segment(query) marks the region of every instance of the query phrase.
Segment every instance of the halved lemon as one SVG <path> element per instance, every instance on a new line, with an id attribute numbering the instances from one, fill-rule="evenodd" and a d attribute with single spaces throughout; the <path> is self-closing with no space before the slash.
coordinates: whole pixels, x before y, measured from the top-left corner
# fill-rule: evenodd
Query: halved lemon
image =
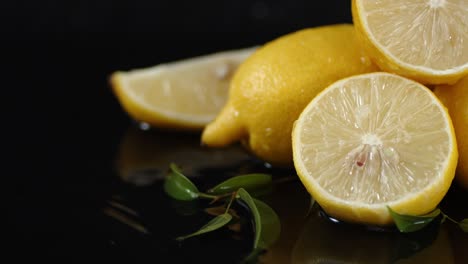
<path id="1" fill-rule="evenodd" d="M 427 84 L 453 83 L 468 73 L 468 1 L 464 0 L 381 0 L 377 1 L 363 0 L 353 0 L 353 21 L 368 53 L 383 70 L 399 74 Z"/>
<path id="2" fill-rule="evenodd" d="M 240 50 L 226 51 L 207 55 L 165 64 L 161 64 L 153 67 L 125 72 L 117 72 L 111 75 L 111 85 L 119 101 L 127 113 L 134 119 L 158 127 L 199 130 L 203 128 L 206 124 L 213 120 L 225 103 L 227 99 L 229 84 L 232 75 L 238 66 L 242 62 L 253 52 L 255 48 L 249 48 Z"/>
<path id="3" fill-rule="evenodd" d="M 380 225 L 392 223 L 387 206 L 402 214 L 418 215 L 426 213 L 434 209 L 447 192 L 454 177 L 458 156 L 455 136 L 451 120 L 445 108 L 428 88 L 414 81 L 390 73 L 372 73 L 346 78 L 334 83 L 313 99 L 301 114 L 294 127 L 292 135 L 294 164 L 300 178 L 309 192 L 330 216 L 346 221 Z"/>

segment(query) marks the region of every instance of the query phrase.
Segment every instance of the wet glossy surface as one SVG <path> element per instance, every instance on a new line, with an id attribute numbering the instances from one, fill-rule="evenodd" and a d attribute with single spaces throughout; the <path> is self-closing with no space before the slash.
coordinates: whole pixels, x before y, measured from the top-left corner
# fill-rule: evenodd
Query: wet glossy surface
<path id="1" fill-rule="evenodd" d="M 251 157 L 238 146 L 225 149 L 209 149 L 199 146 L 199 135 L 192 135 L 152 131 L 142 131 L 135 127 L 131 127 L 122 138 L 116 159 L 116 174 L 111 191 L 103 204 L 102 213 L 103 229 L 108 235 L 109 242 L 115 250 L 124 256 L 128 254 L 144 260 L 161 255 L 180 263 L 188 261 L 216 263 L 215 257 L 225 259 L 229 263 L 236 263 L 249 253 L 249 247 L 252 243 L 252 231 L 250 225 L 243 225 L 240 231 L 236 232 L 226 229 L 215 233 L 193 238 L 179 244 L 174 241 L 175 237 L 192 232 L 202 225 L 212 217 L 203 210 L 209 205 L 202 202 L 179 202 L 169 199 L 162 190 L 162 180 L 170 162 L 175 162 L 183 167 L 188 175 L 202 190 L 213 186 L 227 177 L 242 173 L 257 172 L 272 173 L 276 180 L 295 175 L 293 170 L 271 168 Z M 468 236 L 451 223 L 444 224 L 440 229 L 436 223 L 425 231 L 412 234 L 401 234 L 390 228 L 384 229 L 333 222 L 316 206 L 308 216 L 309 197 L 299 181 L 287 181 L 276 185 L 271 193 L 260 197 L 275 210 L 281 219 L 282 229 L 280 238 L 275 245 L 260 258 L 263 263 L 466 263 L 468 260 L 465 249 L 468 245 Z M 468 195 L 454 187 L 443 203 L 442 209 L 453 215 L 466 216 L 466 209 L 458 206 L 461 200 L 466 200 Z"/>
<path id="2" fill-rule="evenodd" d="M 239 146 L 222 149 L 210 149 L 199 146 L 199 135 L 158 131 L 144 131 L 132 124 L 122 135 L 121 139 L 117 142 L 107 171 L 79 171 L 78 175 L 72 172 L 62 175 L 73 185 L 58 191 L 53 185 L 49 194 L 43 194 L 42 190 L 34 189 L 23 196 L 28 200 L 17 200 L 11 216 L 15 217 L 14 242 L 39 256 L 55 259 L 72 258 L 84 261 L 93 256 L 111 261 L 130 261 L 140 263 L 153 263 L 165 259 L 171 261 L 163 263 L 221 263 L 237 263 L 249 254 L 252 243 L 252 226 L 244 222 L 239 230 L 224 229 L 178 243 L 173 238 L 195 231 L 213 217 L 205 209 L 210 206 L 205 202 L 181 202 L 170 199 L 163 191 L 163 180 L 171 161 L 180 165 L 201 190 L 206 190 L 227 178 L 239 174 L 254 172 L 272 173 L 275 180 L 290 179 L 273 187 L 273 190 L 260 198 L 274 209 L 280 217 L 282 227 L 280 239 L 260 258 L 263 263 L 467 263 L 468 236 L 452 224 L 446 223 L 440 229 L 435 225 L 423 232 L 407 235 L 398 233 L 393 229 L 387 229 L 335 223 L 316 207 L 307 217 L 309 206 L 309 196 L 298 180 L 290 180 L 295 174 L 294 170 L 273 168 L 250 156 Z M 455 184 L 442 204 L 443 211 L 457 219 L 468 216 L 466 204 L 468 193 L 459 189 Z M 248 218 L 248 212 L 239 208 L 238 213 Z"/>

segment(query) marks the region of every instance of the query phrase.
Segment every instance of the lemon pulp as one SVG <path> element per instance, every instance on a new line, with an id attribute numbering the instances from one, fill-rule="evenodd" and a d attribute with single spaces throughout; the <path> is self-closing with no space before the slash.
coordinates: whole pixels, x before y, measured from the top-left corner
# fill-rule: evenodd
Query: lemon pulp
<path id="1" fill-rule="evenodd" d="M 111 77 L 111 84 L 119 101 L 128 114 L 137 121 L 144 122 L 157 127 L 200 130 L 208 123 L 214 119 L 227 100 L 229 83 L 233 73 L 241 63 L 253 52 L 255 48 L 220 52 L 207 55 L 159 65 L 147 68 L 134 70 L 126 72 L 116 72 Z"/>
<path id="2" fill-rule="evenodd" d="M 359 0 L 353 0 L 353 18 L 357 29 L 365 44 L 370 55 L 383 69 L 412 78 L 424 83 L 443 83 L 454 82 L 468 73 L 468 36 L 467 32 L 468 20 L 468 2 L 455 0 L 383 0 L 379 1 Z"/>
<path id="3" fill-rule="evenodd" d="M 295 125 L 293 132 L 293 146 L 294 162 L 300 178 L 307 188 L 327 212 L 336 217 L 345 220 L 378 224 L 388 223 L 390 218 L 385 206 L 392 206 L 404 213 L 417 214 L 425 213 L 435 208 L 448 189 L 453 179 L 457 156 L 456 142 L 451 121 L 445 109 L 430 90 L 419 84 L 399 76 L 385 73 L 375 73 L 348 78 L 334 83 L 314 99 L 302 113 Z"/>

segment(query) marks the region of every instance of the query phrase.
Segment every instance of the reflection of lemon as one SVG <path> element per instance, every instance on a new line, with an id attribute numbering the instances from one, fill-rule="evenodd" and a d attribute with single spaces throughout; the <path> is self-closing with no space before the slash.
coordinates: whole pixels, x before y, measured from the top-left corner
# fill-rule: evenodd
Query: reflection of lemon
<path id="1" fill-rule="evenodd" d="M 358 47 L 356 42 L 352 25 L 334 25 L 302 30 L 282 37 L 267 44 L 258 50 L 241 65 L 232 80 L 228 102 L 214 122 L 210 123 L 203 132 L 202 141 L 209 146 L 223 146 L 239 140 L 245 141 L 248 146 L 256 155 L 265 160 L 277 164 L 292 164 L 291 142 L 290 135 L 293 123 L 310 100 L 319 92 L 328 85 L 341 78 L 361 73 L 372 71 L 376 69 Z"/>
<path id="2" fill-rule="evenodd" d="M 200 148 L 198 135 L 184 134 L 177 134 L 160 131 L 144 131 L 140 130 L 135 127 L 131 127 L 127 132 L 121 142 L 116 164 L 119 175 L 124 181 L 139 185 L 148 185 L 159 179 L 160 181 L 165 175 L 171 162 L 176 163 L 184 169 L 184 173 L 188 176 L 197 175 L 199 170 L 209 168 L 219 168 L 237 166 L 250 158 L 240 146 L 233 146 L 227 149 L 212 149 Z"/>
<path id="3" fill-rule="evenodd" d="M 433 93 L 421 84 L 396 75 L 385 73 L 372 73 L 347 78 L 333 84 L 310 102 L 296 122 L 293 132 L 293 151 L 296 170 L 307 189 L 328 214 L 342 220 L 374 224 L 389 224 L 392 220 L 386 207 L 389 206 L 400 213 L 412 215 L 424 214 L 434 209 L 443 198 L 450 186 L 454 176 L 458 156 L 455 136 L 450 118 L 446 110 Z"/>
<path id="4" fill-rule="evenodd" d="M 417 80 L 424 83 L 453 83 L 468 73 L 468 36 L 467 32 L 468 18 L 468 1 L 448 0 L 381 0 L 377 1 L 353 0 L 353 20 L 360 37 L 368 53 L 382 69 Z"/>
<path id="5" fill-rule="evenodd" d="M 457 139 L 459 154 L 459 160 L 457 170 L 457 175 L 456 177 L 463 186 L 468 189 L 468 77 L 466 77 L 456 84 L 452 86 L 439 86 L 435 88 L 434 92 L 442 101 L 447 107 L 452 118 Z"/>
<path id="6" fill-rule="evenodd" d="M 409 264 L 432 263 L 442 263 L 446 264 L 455 263 L 454 253 L 452 249 L 450 239 L 446 229 L 441 227 L 439 232 L 435 240 L 427 247 L 412 255 L 407 258 L 401 259 L 394 263 L 399 264 Z"/>
<path id="7" fill-rule="evenodd" d="M 313 264 L 330 263 L 390 263 L 391 257 L 391 239 L 388 234 L 363 230 L 352 226 L 339 225 L 317 215 L 312 215 L 303 228 L 301 233 L 293 248 L 291 263 L 296 264 L 309 263 Z"/>
<path id="8" fill-rule="evenodd" d="M 380 263 L 399 263 L 403 264 L 415 263 L 454 263 L 454 258 L 449 238 L 445 229 L 441 228 L 436 235 L 435 240 L 426 247 L 422 244 L 429 242 L 421 239 L 430 239 L 425 237 L 413 240 L 406 236 L 397 232 L 386 232 L 366 230 L 355 226 L 338 224 L 333 223 L 326 219 L 316 215 L 311 217 L 304 227 L 293 249 L 291 262 L 292 264 L 311 263 Z"/>
<path id="9" fill-rule="evenodd" d="M 275 186 L 274 194 L 262 197 L 274 210 L 279 215 L 281 226 L 281 231 L 279 239 L 272 246 L 268 248 L 264 255 L 262 255 L 260 263 L 265 263 L 272 264 L 276 263 L 281 264 L 285 264 L 290 263 L 292 250 L 297 239 L 306 220 L 304 216 L 306 215 L 310 202 L 310 196 L 304 189 L 300 182 L 291 183 L 286 183 Z"/>
<path id="10" fill-rule="evenodd" d="M 213 119 L 225 103 L 227 97 L 229 82 L 233 73 L 239 64 L 252 53 L 253 49 L 228 51 L 166 64 L 159 65 L 154 67 L 124 72 L 115 72 L 111 78 L 111 83 L 115 93 L 123 107 L 131 117 L 140 122 L 145 122 L 158 127 L 165 127 L 187 129 L 200 129 Z"/>
<path id="11" fill-rule="evenodd" d="M 453 243 L 451 243 L 455 261 L 457 263 L 468 263 L 468 251 L 467 253 L 468 245 L 468 235 L 465 233 L 460 231 L 460 229 L 456 226 L 451 226 L 454 228 L 449 229 L 449 236 L 452 242 Z M 466 209 L 465 212 L 467 211 Z"/>

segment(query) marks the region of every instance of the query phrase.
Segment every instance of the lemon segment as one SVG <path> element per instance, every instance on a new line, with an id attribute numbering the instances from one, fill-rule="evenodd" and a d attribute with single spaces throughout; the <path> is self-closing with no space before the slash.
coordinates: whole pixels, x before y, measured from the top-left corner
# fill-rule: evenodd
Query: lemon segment
<path id="1" fill-rule="evenodd" d="M 459 158 L 456 177 L 459 183 L 463 185 L 468 191 L 468 77 L 465 77 L 454 85 L 445 85 L 437 86 L 434 91 L 436 95 L 447 107 L 453 122 L 457 139 Z"/>
<path id="2" fill-rule="evenodd" d="M 253 52 L 255 48 L 249 48 L 240 50 L 226 51 L 189 59 L 163 64 L 148 68 L 134 70 L 126 72 L 117 72 L 111 75 L 111 83 L 113 90 L 126 112 L 134 119 L 158 127 L 201 130 L 208 122 L 212 121 L 226 102 L 231 77 L 238 66 L 243 61 Z"/>
<path id="3" fill-rule="evenodd" d="M 453 83 L 468 73 L 468 1 L 450 0 L 384 0 L 380 1 L 358 0 L 352 0 L 353 20 L 359 36 L 369 54 L 382 69 L 411 78 L 423 83 L 433 84 L 446 83 Z"/>
<path id="4" fill-rule="evenodd" d="M 385 73 L 373 73 L 347 78 L 332 84 L 309 103 L 296 122 L 292 133 L 294 164 L 301 180 L 307 189 L 329 215 L 346 221 L 381 225 L 391 223 L 391 217 L 387 210 L 387 205 L 399 213 L 414 215 L 426 213 L 434 209 L 449 189 L 454 176 L 458 156 L 455 136 L 451 120 L 446 110 L 430 90 L 418 83 L 396 75 Z"/>
<path id="5" fill-rule="evenodd" d="M 208 125 L 203 132 L 202 141 L 208 146 L 219 147 L 240 141 L 259 158 L 276 165 L 283 166 L 292 166 L 291 132 L 294 122 L 310 100 L 326 87 L 335 81 L 345 77 L 378 70 L 359 46 L 356 39 L 353 26 L 348 24 L 341 24 L 306 29 L 291 33 L 274 40 L 261 47 L 239 67 L 232 80 L 227 104 L 213 122 Z"/>

